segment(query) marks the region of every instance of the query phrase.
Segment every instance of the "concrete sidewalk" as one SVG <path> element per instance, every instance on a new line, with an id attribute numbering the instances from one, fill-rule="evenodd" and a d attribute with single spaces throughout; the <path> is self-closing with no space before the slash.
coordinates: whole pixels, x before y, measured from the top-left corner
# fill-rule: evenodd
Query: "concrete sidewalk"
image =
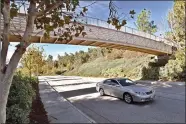
<path id="1" fill-rule="evenodd" d="M 64 98 L 58 94 L 58 92 L 53 89 L 45 80 L 40 80 L 39 87 L 40 96 L 42 101 L 44 105 L 44 107 L 47 113 L 50 123 L 96 123 L 95 121 L 90 118 L 74 106 L 68 101 Z"/>

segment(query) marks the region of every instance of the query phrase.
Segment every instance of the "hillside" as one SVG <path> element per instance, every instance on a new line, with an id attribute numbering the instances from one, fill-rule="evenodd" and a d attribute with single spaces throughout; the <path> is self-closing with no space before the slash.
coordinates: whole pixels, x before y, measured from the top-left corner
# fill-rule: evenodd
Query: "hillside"
<path id="1" fill-rule="evenodd" d="M 96 59 L 82 64 L 83 65 L 77 66 L 72 70 L 65 72 L 64 75 L 76 75 L 81 76 L 104 77 L 127 77 L 133 79 L 139 79 L 143 77 L 142 72 L 143 67 L 147 67 L 147 66 L 151 59 L 152 55 L 145 54 L 136 52 L 129 51 L 125 51 L 123 55 L 123 58 L 117 59 L 110 59 L 105 57 L 101 57 L 97 58 Z"/>

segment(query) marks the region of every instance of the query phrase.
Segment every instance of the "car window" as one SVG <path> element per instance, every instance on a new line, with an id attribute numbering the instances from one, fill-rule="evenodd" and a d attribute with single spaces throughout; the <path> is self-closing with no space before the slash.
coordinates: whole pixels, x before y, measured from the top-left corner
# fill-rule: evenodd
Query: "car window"
<path id="1" fill-rule="evenodd" d="M 109 84 L 107 85 L 111 84 L 111 80 L 106 80 L 102 83 L 107 84 Z"/>
<path id="2" fill-rule="evenodd" d="M 106 80 L 102 83 L 109 85 L 116 86 L 114 85 L 119 85 L 119 83 L 115 80 L 109 79 L 107 80 Z"/>
<path id="3" fill-rule="evenodd" d="M 119 79 L 118 81 L 122 86 L 126 86 L 135 85 L 135 84 L 132 80 L 128 79 Z"/>
<path id="4" fill-rule="evenodd" d="M 111 80 L 111 84 L 114 86 L 119 85 L 119 83 L 115 80 Z"/>

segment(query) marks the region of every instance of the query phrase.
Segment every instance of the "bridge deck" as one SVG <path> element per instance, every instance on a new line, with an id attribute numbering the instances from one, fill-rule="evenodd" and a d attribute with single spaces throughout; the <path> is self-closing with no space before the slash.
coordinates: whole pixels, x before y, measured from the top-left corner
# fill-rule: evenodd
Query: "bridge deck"
<path id="1" fill-rule="evenodd" d="M 35 30 L 32 34 L 32 38 L 31 36 L 30 42 L 37 43 L 65 44 L 91 46 L 104 47 L 120 49 L 125 49 L 135 51 L 143 52 L 156 55 L 172 54 L 172 46 L 176 46 L 173 42 L 145 33 L 131 28 L 125 27 L 124 27 L 119 31 L 115 30 L 113 27 L 102 21 L 96 23 L 96 24 L 91 20 L 86 18 L 86 24 L 81 23 L 85 26 L 85 32 L 88 34 L 84 37 L 80 36 L 78 37 L 74 37 L 73 40 L 69 41 L 70 42 L 64 41 L 59 41 L 57 36 L 52 35 L 55 33 L 51 32 L 51 37 L 48 39 L 43 38 L 43 31 Z M 11 33 L 9 38 L 10 42 L 19 42 L 20 40 L 20 36 L 18 35 L 23 35 L 25 28 L 26 24 L 25 17 L 21 16 L 17 17 L 15 17 L 11 22 L 11 28 L 10 26 Z M 0 27 L 3 28 L 3 25 Z"/>

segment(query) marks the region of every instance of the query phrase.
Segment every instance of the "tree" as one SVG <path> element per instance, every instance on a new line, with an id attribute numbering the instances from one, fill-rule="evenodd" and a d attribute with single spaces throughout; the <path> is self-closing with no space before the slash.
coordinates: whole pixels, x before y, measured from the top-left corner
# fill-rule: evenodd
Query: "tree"
<path id="1" fill-rule="evenodd" d="M 184 12 L 185 8 L 185 1 L 181 1 L 175 0 L 174 6 L 172 10 L 169 11 L 168 18 L 168 23 L 171 30 L 170 32 L 167 32 L 167 38 L 168 38 L 172 40 L 178 42 L 183 48 L 185 45 L 185 10 Z"/>
<path id="2" fill-rule="evenodd" d="M 87 7 L 82 7 L 82 11 L 77 14 L 75 10 L 79 5 L 79 0 L 10 0 L 1 0 L 1 13 L 3 16 L 3 21 L 2 46 L 0 58 L 0 115 L 0 123 L 5 123 L 6 117 L 6 105 L 10 87 L 12 83 L 13 74 L 16 70 L 18 63 L 23 55 L 26 51 L 28 46 L 31 44 L 30 39 L 34 30 L 34 25 L 38 29 L 44 30 L 44 38 L 50 37 L 50 32 L 56 29 L 62 29 L 62 31 L 59 35 L 59 41 L 71 41 L 74 36 L 79 37 L 77 36 L 81 35 L 85 36 L 86 32 L 84 32 L 84 26 L 77 22 L 76 19 L 85 15 L 87 11 Z M 9 47 L 10 21 L 15 17 L 19 15 L 19 11 L 21 7 L 26 10 L 24 14 L 21 14 L 26 16 L 26 25 L 22 35 L 19 36 L 20 40 L 19 44 L 16 47 L 16 49 L 11 58 L 8 64 L 6 65 L 7 52 Z M 108 18 L 109 22 L 117 28 L 125 25 L 127 20 L 119 20 L 118 17 L 116 7 L 113 6 L 112 0 L 109 4 L 110 13 Z M 129 14 L 134 15 L 135 12 L 131 10 Z"/>
<path id="3" fill-rule="evenodd" d="M 28 74 L 34 74 L 35 76 L 43 73 L 43 66 L 45 65 L 45 61 L 44 52 L 43 48 L 39 49 L 40 48 L 33 45 L 29 48 L 28 49 L 28 50 L 23 56 L 21 60 L 22 70 L 22 72 L 23 70 L 25 75 L 25 73 Z"/>
<path id="4" fill-rule="evenodd" d="M 52 63 L 53 61 L 53 56 L 52 55 L 48 55 L 47 61 Z"/>
<path id="5" fill-rule="evenodd" d="M 138 30 L 152 34 L 156 33 L 157 31 L 157 27 L 154 23 L 154 21 L 150 21 L 151 12 L 146 10 L 146 9 L 142 10 L 141 12 L 137 17 L 137 22 L 136 23 Z"/>
<path id="6" fill-rule="evenodd" d="M 168 21 L 170 29 L 171 29 L 170 31 L 165 34 L 167 34 L 166 37 L 171 40 L 175 41 L 182 47 L 177 50 L 173 55 L 175 59 L 173 60 L 169 60 L 165 67 L 161 68 L 162 78 L 166 78 L 170 80 L 179 79 L 179 80 L 183 80 L 183 77 L 184 79 L 186 75 L 185 56 L 185 1 L 181 1 L 175 0 L 174 5 L 172 10 L 170 10 L 168 17 Z"/>

